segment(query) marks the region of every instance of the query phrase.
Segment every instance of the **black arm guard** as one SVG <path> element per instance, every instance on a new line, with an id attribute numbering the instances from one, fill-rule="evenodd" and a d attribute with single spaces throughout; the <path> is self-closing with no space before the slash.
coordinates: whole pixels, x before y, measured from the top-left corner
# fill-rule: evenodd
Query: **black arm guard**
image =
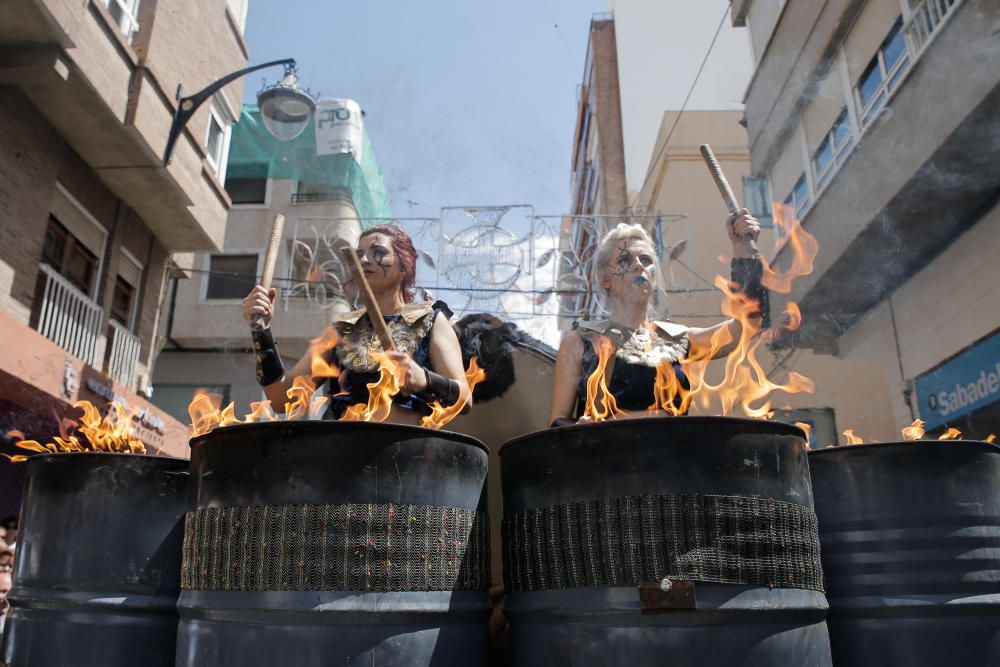
<path id="1" fill-rule="evenodd" d="M 264 329 L 252 331 L 252 335 L 255 354 L 257 382 L 261 386 L 267 386 L 281 379 L 285 373 L 282 361 L 269 327 Z"/>
<path id="2" fill-rule="evenodd" d="M 759 257 L 751 258 L 733 258 L 731 264 L 731 280 L 738 286 L 737 290 L 742 292 L 748 298 L 758 303 L 762 320 L 761 329 L 770 327 L 770 317 L 769 292 L 762 284 L 763 265 Z"/>
<path id="3" fill-rule="evenodd" d="M 578 422 L 576 419 L 564 417 L 558 417 L 550 424 L 550 428 L 555 428 L 569 426 L 574 425 Z"/>
<path id="4" fill-rule="evenodd" d="M 420 394 L 423 398 L 429 402 L 438 401 L 445 405 L 452 405 L 459 401 L 460 395 L 460 384 L 454 380 L 448 378 L 424 368 L 427 386 Z"/>

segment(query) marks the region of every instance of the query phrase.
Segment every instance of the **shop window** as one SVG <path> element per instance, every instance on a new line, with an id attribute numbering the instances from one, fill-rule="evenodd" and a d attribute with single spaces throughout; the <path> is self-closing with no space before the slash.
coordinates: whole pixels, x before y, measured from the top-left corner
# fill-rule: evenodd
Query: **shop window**
<path id="1" fill-rule="evenodd" d="M 206 299 L 243 299 L 256 284 L 257 276 L 258 254 L 247 254 L 245 255 L 214 255 L 210 257 L 209 272 L 206 294 Z"/>

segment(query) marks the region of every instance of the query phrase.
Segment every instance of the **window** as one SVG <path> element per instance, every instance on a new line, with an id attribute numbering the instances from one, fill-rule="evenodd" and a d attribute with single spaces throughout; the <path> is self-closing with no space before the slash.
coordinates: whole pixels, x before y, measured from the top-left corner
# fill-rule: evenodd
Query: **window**
<path id="1" fill-rule="evenodd" d="M 268 163 L 254 163 L 250 164 L 229 165 L 224 186 L 234 205 L 266 204 L 267 194 Z"/>
<path id="2" fill-rule="evenodd" d="M 120 276 L 116 278 L 110 309 L 110 317 L 127 328 L 131 328 L 131 319 L 135 293 L 135 288 Z"/>
<path id="3" fill-rule="evenodd" d="M 857 84 L 857 92 L 861 110 L 861 125 L 867 125 L 883 105 L 891 92 L 895 90 L 910 62 L 904 36 L 901 16 L 895 23 L 872 60 L 863 72 Z"/>
<path id="4" fill-rule="evenodd" d="M 244 255 L 214 255 L 210 257 L 209 272 L 206 295 L 206 299 L 241 299 L 247 295 L 256 283 L 258 258 L 256 254 Z"/>
<path id="5" fill-rule="evenodd" d="M 55 217 L 50 215 L 49 222 L 44 240 L 42 261 L 48 264 L 85 294 L 89 296 L 92 291 L 97 270 L 97 257 L 76 239 Z"/>
<path id="6" fill-rule="evenodd" d="M 217 173 L 219 173 L 222 162 L 226 130 L 224 125 L 217 114 L 213 110 L 210 114 L 205 144 L 207 155 L 207 159 Z"/>
<path id="7" fill-rule="evenodd" d="M 813 159 L 817 186 L 817 190 L 823 188 L 832 176 L 848 152 L 848 148 L 853 144 L 853 137 L 850 119 L 845 106 L 814 154 Z"/>
<path id="8" fill-rule="evenodd" d="M 772 207 L 768 179 L 764 178 L 755 179 L 743 176 L 743 200 L 746 206 L 759 221 L 762 227 L 767 228 L 773 227 Z"/>
<path id="9" fill-rule="evenodd" d="M 795 210 L 796 217 L 801 220 L 807 211 L 810 204 L 808 183 L 804 172 L 796 182 L 792 190 L 784 201 L 785 205 L 791 207 Z"/>
<path id="10" fill-rule="evenodd" d="M 125 36 L 129 44 L 131 44 L 135 33 L 139 28 L 137 19 L 140 0 L 106 0 L 105 3 L 112 17 L 118 25 L 119 29 Z"/>

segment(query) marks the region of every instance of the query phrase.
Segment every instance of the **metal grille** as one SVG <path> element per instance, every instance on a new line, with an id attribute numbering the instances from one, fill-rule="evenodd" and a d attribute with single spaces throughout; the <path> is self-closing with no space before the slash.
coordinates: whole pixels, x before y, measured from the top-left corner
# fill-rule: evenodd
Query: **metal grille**
<path id="1" fill-rule="evenodd" d="M 563 504 L 521 511 L 503 520 L 504 567 L 507 590 L 513 592 L 593 586 L 635 585 L 644 580 L 657 581 L 665 577 L 719 583 L 824 590 L 816 515 L 810 507 L 765 498 L 692 494 L 629 496 Z"/>
<path id="2" fill-rule="evenodd" d="M 488 515 L 471 510 L 435 506 L 364 504 L 247 506 L 202 509 L 186 514 L 181 583 L 183 589 L 242 591 L 387 591 L 484 590 L 489 587 L 489 538 Z"/>

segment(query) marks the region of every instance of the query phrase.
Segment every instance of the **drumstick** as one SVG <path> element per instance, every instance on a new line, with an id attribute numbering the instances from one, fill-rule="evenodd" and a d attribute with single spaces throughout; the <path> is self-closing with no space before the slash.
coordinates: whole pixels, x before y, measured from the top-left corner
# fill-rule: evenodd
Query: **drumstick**
<path id="1" fill-rule="evenodd" d="M 266 251 L 262 273 L 261 285 L 267 293 L 270 289 L 279 250 L 285 217 L 281 214 L 276 214 L 274 218 Z M 251 325 L 252 329 L 260 331 L 264 328 L 263 314 L 257 313 L 252 316 Z"/>
<path id="2" fill-rule="evenodd" d="M 392 339 L 377 302 L 373 294 L 354 249 L 346 244 L 339 247 L 341 255 L 357 285 L 361 299 L 364 304 L 370 319 L 384 351 L 391 351 L 395 350 Z"/>
<path id="3" fill-rule="evenodd" d="M 737 213 L 740 209 L 739 204 L 709 144 L 701 144 L 700 150 L 718 189 L 730 213 Z M 741 240 L 747 250 L 755 257 L 758 253 L 756 242 L 748 235 L 744 235 Z"/>

